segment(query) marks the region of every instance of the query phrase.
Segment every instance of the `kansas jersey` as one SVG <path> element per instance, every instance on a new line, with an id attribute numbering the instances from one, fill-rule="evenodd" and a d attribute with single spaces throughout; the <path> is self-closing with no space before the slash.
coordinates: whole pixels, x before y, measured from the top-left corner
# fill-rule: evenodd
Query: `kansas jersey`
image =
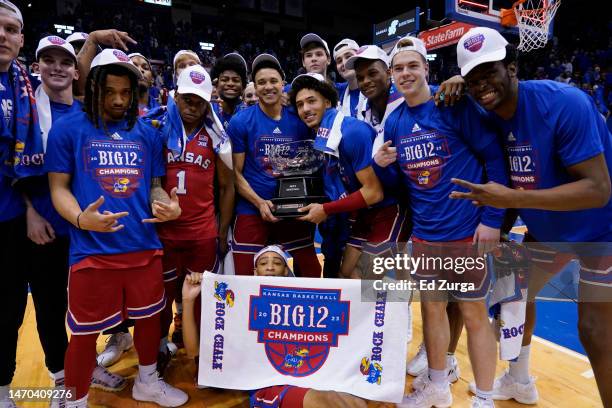
<path id="1" fill-rule="evenodd" d="M 611 135 L 591 98 L 576 88 L 553 81 L 519 81 L 519 94 L 517 110 L 510 120 L 503 120 L 493 113 L 488 114 L 499 127 L 510 165 L 510 179 L 513 187 L 523 189 L 547 189 L 573 181 L 566 168 L 592 158 L 603 153 L 610 173 L 612 170 L 612 148 Z M 554 242 L 581 242 L 609 240 L 612 233 L 612 199 L 602 208 L 574 211 L 552 211 L 529 209 L 518 210 L 532 235 L 539 241 Z"/>
<path id="2" fill-rule="evenodd" d="M 0 143 L 10 143 L 13 139 L 14 109 L 14 103 L 13 99 L 14 95 L 12 81 L 10 81 L 8 72 L 0 72 L 0 102 L 2 110 L 2 121 L 0 124 Z M 21 214 L 26 210 L 22 199 L 19 193 L 11 186 L 12 180 L 4 175 L 0 174 L 0 222 L 9 220 Z"/>
<path id="3" fill-rule="evenodd" d="M 397 164 L 403 174 L 403 179 L 409 190 L 414 225 L 413 232 L 416 237 L 428 241 L 443 242 L 464 239 L 473 235 L 479 223 L 495 228 L 500 228 L 504 211 L 487 207 L 483 209 L 476 207 L 468 200 L 453 200 L 449 198 L 449 193 L 460 188 L 451 183 L 451 178 L 455 177 L 476 183 L 482 183 L 484 179 L 483 167 L 477 157 L 484 159 L 487 164 L 487 174 L 489 179 L 503 184 L 507 184 L 502 151 L 495 134 L 484 126 L 476 109 L 469 103 L 463 102 L 452 108 L 437 108 L 431 98 L 428 102 L 411 108 L 405 103 L 400 106 L 389 116 L 384 129 L 385 141 L 390 140 L 397 149 Z"/>
<path id="4" fill-rule="evenodd" d="M 153 224 L 143 223 L 141 219 L 152 218 L 150 199 L 151 179 L 165 175 L 162 137 L 156 129 L 139 120 L 130 131 L 126 130 L 126 121 L 107 124 L 107 133 L 102 129 L 96 129 L 83 111 L 63 117 L 53 124 L 49 136 L 45 164 L 45 171 L 71 174 L 71 190 L 82 210 L 103 195 L 105 201 L 100 208 L 100 212 L 107 210 L 114 213 L 126 211 L 130 214 L 120 219 L 120 223 L 125 225 L 124 229 L 113 233 L 101 233 L 70 228 L 70 264 L 72 265 L 91 255 L 110 255 L 162 248 Z"/>
<path id="5" fill-rule="evenodd" d="M 230 122 L 227 132 L 232 142 L 234 153 L 245 153 L 245 160 L 243 170 L 243 175 L 253 189 L 262 199 L 267 200 L 274 198 L 279 174 L 275 172 L 269 158 L 270 151 L 278 146 L 289 142 L 308 139 L 310 134 L 308 129 L 299 118 L 287 108 L 283 106 L 280 120 L 275 120 L 271 118 L 262 111 L 258 104 L 237 112 Z M 236 210 L 237 214 L 259 214 L 259 210 L 244 198 L 239 195 Z"/>
<path id="6" fill-rule="evenodd" d="M 184 151 L 180 157 L 175 158 L 172 152 L 167 149 L 165 151 L 166 167 L 166 175 L 163 179 L 163 187 L 169 193 L 176 186 L 182 212 L 181 216 L 176 220 L 159 224 L 158 229 L 159 235 L 162 240 L 183 240 L 206 239 L 217 237 L 217 228 L 215 212 L 214 195 L 215 162 L 216 158 L 212 144 L 212 139 L 203 128 L 189 136 Z"/>

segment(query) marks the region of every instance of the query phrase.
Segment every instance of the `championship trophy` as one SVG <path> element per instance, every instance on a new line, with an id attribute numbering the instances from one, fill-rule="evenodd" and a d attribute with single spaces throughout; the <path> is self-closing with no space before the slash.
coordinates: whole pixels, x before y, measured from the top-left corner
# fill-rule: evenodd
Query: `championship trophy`
<path id="1" fill-rule="evenodd" d="M 277 145 L 272 148 L 269 154 L 269 159 L 274 172 L 278 177 L 277 196 L 271 200 L 275 204 L 274 216 L 280 218 L 293 218 L 305 215 L 297 210 L 311 203 L 322 203 L 328 199 L 324 191 L 322 178 L 319 171 L 323 165 L 324 155 L 313 148 L 313 140 L 302 140 Z"/>

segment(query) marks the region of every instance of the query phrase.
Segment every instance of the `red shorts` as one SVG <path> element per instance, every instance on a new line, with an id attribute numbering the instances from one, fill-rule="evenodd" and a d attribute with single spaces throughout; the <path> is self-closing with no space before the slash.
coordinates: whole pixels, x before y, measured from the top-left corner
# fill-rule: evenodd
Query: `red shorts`
<path id="1" fill-rule="evenodd" d="M 217 273 L 219 268 L 219 260 L 217 254 L 217 238 L 211 238 L 202 240 L 161 240 L 164 247 L 164 255 L 162 259 L 163 269 L 163 279 L 165 283 L 174 280 L 179 276 L 183 276 L 187 273 L 195 272 L 202 273 L 206 271 Z"/>
<path id="2" fill-rule="evenodd" d="M 306 393 L 311 389 L 285 385 L 283 386 L 274 386 L 261 389 L 255 392 L 251 399 L 251 407 L 256 408 L 299 408 L 303 407 L 303 403 Z"/>
<path id="3" fill-rule="evenodd" d="M 264 247 L 269 244 L 281 244 L 284 250 L 289 252 L 299 249 L 314 245 L 314 233 L 315 225 L 309 222 L 294 220 L 296 219 L 283 219 L 279 222 L 273 223 L 266 222 L 258 215 L 238 215 L 234 223 L 233 230 L 233 237 L 232 250 L 234 253 L 255 254 Z"/>
<path id="4" fill-rule="evenodd" d="M 79 268 L 72 267 L 69 274 L 68 291 L 68 304 L 67 323 L 73 335 L 95 334 L 117 325 L 126 319 L 140 319 L 149 317 L 161 311 L 165 306 L 164 287 L 162 277 L 161 256 L 153 256 L 146 264 L 131 268 L 109 268 L 89 267 Z M 101 259 L 113 259 L 111 255 L 95 257 Z M 122 254 L 121 259 L 125 261 L 127 254 Z"/>
<path id="5" fill-rule="evenodd" d="M 398 205 L 392 205 L 386 207 L 369 209 L 360 211 L 357 216 L 352 225 L 348 245 L 352 246 L 372 255 L 379 255 L 388 250 L 390 245 L 408 241 L 410 232 L 409 227 L 409 221 L 407 215 L 407 209 L 402 208 Z"/>
<path id="6" fill-rule="evenodd" d="M 427 265 L 417 269 L 412 275 L 413 279 L 421 284 L 434 282 L 433 287 L 427 287 L 427 290 L 447 291 L 455 299 L 464 301 L 471 300 L 482 300 L 486 298 L 491 285 L 491 277 L 489 268 L 484 257 L 479 257 L 476 246 L 472 244 L 474 238 L 470 237 L 450 242 L 429 242 L 413 237 L 411 254 L 412 258 L 421 258 Z"/>

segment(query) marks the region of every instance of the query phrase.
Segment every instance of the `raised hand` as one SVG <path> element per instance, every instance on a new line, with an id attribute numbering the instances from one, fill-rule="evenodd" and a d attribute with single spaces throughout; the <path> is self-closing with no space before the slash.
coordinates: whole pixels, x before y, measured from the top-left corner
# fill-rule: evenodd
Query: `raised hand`
<path id="1" fill-rule="evenodd" d="M 152 204 L 152 213 L 154 218 L 143 219 L 142 222 L 147 223 L 156 223 L 170 221 L 176 219 L 180 216 L 182 211 L 180 207 L 179 200 L 177 193 L 177 187 L 174 187 L 170 193 L 170 199 L 169 204 L 159 200 L 154 200 Z"/>
<path id="2" fill-rule="evenodd" d="M 397 160 L 397 151 L 396 147 L 391 147 L 392 141 L 387 141 L 381 146 L 374 156 L 374 160 L 379 167 L 386 167 L 393 163 Z"/>
<path id="3" fill-rule="evenodd" d="M 105 200 L 103 196 L 100 196 L 97 200 L 88 205 L 85 210 L 81 212 L 77 218 L 77 225 L 80 229 L 98 232 L 115 232 L 124 228 L 124 224 L 119 224 L 119 219 L 128 215 L 128 212 L 113 213 L 109 211 L 99 212 L 99 209 Z"/>
<path id="4" fill-rule="evenodd" d="M 201 291 L 201 283 L 203 274 L 201 273 L 193 272 L 186 275 L 184 281 L 182 289 L 182 298 L 185 300 L 195 300 Z"/>
<path id="5" fill-rule="evenodd" d="M 129 36 L 127 32 L 120 31 L 115 29 L 109 29 L 105 30 L 98 30 L 91 33 L 90 35 L 93 35 L 96 43 L 105 45 L 114 48 L 119 48 L 125 51 L 128 51 L 128 44 L 137 44 L 137 42 Z"/>
<path id="6" fill-rule="evenodd" d="M 471 200 L 474 205 L 479 206 L 488 206 L 498 208 L 517 208 L 515 197 L 516 199 L 517 190 L 512 189 L 500 184 L 494 182 L 490 182 L 483 184 L 472 183 L 462 179 L 452 178 L 450 182 L 470 190 L 469 192 L 462 192 L 454 191 L 448 196 L 453 199 L 464 199 Z"/>

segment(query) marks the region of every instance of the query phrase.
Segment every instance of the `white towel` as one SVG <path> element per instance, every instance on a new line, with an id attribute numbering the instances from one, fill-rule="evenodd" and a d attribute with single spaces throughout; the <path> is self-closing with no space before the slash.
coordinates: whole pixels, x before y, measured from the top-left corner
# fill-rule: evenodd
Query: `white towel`
<path id="1" fill-rule="evenodd" d="M 325 146 L 326 147 L 325 152 L 338 158 L 339 156 L 339 145 L 341 141 L 342 137 L 341 127 L 345 116 L 341 111 L 336 111 L 336 115 L 334 118 L 331 128 L 330 128 L 326 138 L 327 140 Z M 327 130 L 323 128 L 319 128 L 319 132 Z"/>
<path id="2" fill-rule="evenodd" d="M 351 108 L 350 91 L 349 86 L 347 86 L 344 92 L 341 105 L 338 109 L 346 116 L 352 116 Z M 359 106 L 365 106 L 365 101 L 368 101 L 360 91 L 359 95 L 359 99 L 357 105 L 357 112 L 359 112 Z"/>
<path id="3" fill-rule="evenodd" d="M 357 118 L 370 124 L 376 131 L 377 135 L 373 144 L 372 155 L 373 158 L 375 154 L 384 143 L 384 128 L 387 119 L 392 112 L 404 103 L 404 98 L 399 98 L 387 104 L 382 120 L 375 125 L 371 107 L 367 106 L 367 100 L 362 103 L 358 107 Z"/>
<path id="4" fill-rule="evenodd" d="M 43 145 L 43 151 L 46 152 L 48 133 L 50 131 L 52 123 L 52 116 L 50 104 L 50 100 L 48 96 L 45 92 L 41 83 L 38 87 L 35 92 L 35 96 L 36 102 L 39 121 L 39 125 L 41 130 L 41 134 Z"/>
<path id="5" fill-rule="evenodd" d="M 508 361 L 517 358 L 521 349 L 526 313 L 527 289 L 520 289 L 516 274 L 510 274 L 508 275 L 499 277 L 494 284 L 489 303 L 492 306 L 498 306 L 493 320 L 494 328 L 500 344 L 500 359 Z"/>
<path id="6" fill-rule="evenodd" d="M 211 106 L 208 111 L 207 117 L 205 121 L 205 126 L 206 130 L 212 139 L 214 148 L 216 152 L 229 169 L 233 169 L 232 150 L 231 142 L 223 126 Z"/>

